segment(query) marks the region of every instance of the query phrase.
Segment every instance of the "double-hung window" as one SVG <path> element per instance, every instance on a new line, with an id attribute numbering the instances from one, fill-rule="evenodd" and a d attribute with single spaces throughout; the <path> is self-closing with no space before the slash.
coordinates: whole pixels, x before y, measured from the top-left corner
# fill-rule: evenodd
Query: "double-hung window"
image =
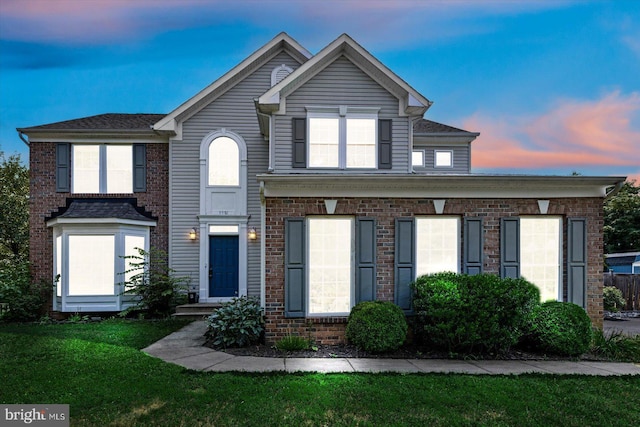
<path id="1" fill-rule="evenodd" d="M 533 283 L 540 289 L 541 301 L 562 299 L 561 291 L 562 229 L 562 221 L 560 217 L 521 217 L 520 222 L 520 262 L 521 276 Z"/>
<path id="2" fill-rule="evenodd" d="M 416 241 L 416 277 L 426 274 L 430 274 L 440 272 L 460 272 L 460 217 L 452 217 L 436 216 L 434 217 L 419 217 L 415 219 Z"/>
<path id="3" fill-rule="evenodd" d="M 308 133 L 308 166 L 312 168 L 328 168 L 345 169 L 349 168 L 372 169 L 377 168 L 377 151 L 376 147 L 377 135 L 377 118 L 378 108 L 352 107 L 343 106 L 338 108 L 314 107 L 307 107 Z"/>
<path id="4" fill-rule="evenodd" d="M 333 218 L 316 217 L 308 219 L 308 240 L 309 244 L 308 257 L 308 315 L 348 314 L 353 306 L 353 243 L 354 218 Z"/>
<path id="5" fill-rule="evenodd" d="M 104 194 L 133 193 L 133 148 L 132 144 L 96 145 L 74 144 L 72 148 L 72 193 Z"/>

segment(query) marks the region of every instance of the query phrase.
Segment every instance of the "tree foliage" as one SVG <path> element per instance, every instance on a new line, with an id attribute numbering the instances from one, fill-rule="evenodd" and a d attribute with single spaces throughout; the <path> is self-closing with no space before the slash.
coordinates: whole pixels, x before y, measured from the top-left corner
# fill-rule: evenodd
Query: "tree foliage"
<path id="1" fill-rule="evenodd" d="M 606 253 L 614 253 L 630 251 L 640 251 L 640 184 L 637 186 L 635 181 L 626 181 L 619 191 L 613 196 L 606 200 L 604 206 L 604 244 Z"/>
<path id="2" fill-rule="evenodd" d="M 29 228 L 29 213 L 28 209 L 29 193 L 29 172 L 27 167 L 23 165 L 19 155 L 5 156 L 4 152 L 0 151 L 0 258 L 4 259 L 10 257 L 26 258 L 28 254 Z"/>

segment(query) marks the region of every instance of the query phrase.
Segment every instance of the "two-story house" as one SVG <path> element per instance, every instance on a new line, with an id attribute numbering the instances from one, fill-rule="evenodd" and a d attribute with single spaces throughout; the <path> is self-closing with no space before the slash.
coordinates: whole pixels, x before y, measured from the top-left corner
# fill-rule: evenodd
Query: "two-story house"
<path id="1" fill-rule="evenodd" d="M 602 326 L 602 204 L 608 188 L 623 183 L 624 177 L 485 175 L 471 173 L 471 143 L 478 134 L 423 119 L 432 103 L 347 35 L 341 35 L 314 56 L 283 32 L 169 114 L 109 114 L 20 129 L 30 143 L 31 191 L 31 261 L 36 278 L 60 277 L 51 309 L 63 312 L 117 311 L 131 303 L 121 296 L 118 273 L 125 270 L 123 256 L 138 247 L 167 249 L 171 267 L 180 275 L 189 277 L 201 303 L 221 302 L 241 294 L 259 297 L 265 310 L 267 341 L 272 342 L 289 333 L 311 334 L 319 343 L 341 342 L 349 310 L 360 300 L 391 300 L 409 312 L 411 303 L 409 283 L 418 275 L 440 271 L 485 272 L 512 277 L 524 276 L 539 287 L 543 298 L 576 302 L 585 308 L 596 326 Z"/>

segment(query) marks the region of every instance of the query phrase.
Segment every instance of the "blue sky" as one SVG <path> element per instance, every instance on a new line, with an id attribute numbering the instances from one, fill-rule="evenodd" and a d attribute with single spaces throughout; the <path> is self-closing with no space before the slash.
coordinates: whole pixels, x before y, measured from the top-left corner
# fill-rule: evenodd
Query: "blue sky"
<path id="1" fill-rule="evenodd" d="M 473 144 L 472 164 L 474 172 L 568 174 L 574 171 L 587 175 L 623 175 L 640 179 L 640 1 L 551 1 L 317 0 L 298 1 L 112 0 L 0 0 L 0 149 L 7 154 L 18 152 L 26 159 L 28 150 L 14 129 L 109 112 L 134 113 L 167 113 L 209 84 L 283 30 L 314 54 L 344 32 L 348 34 L 426 97 L 435 102 L 424 117 L 482 134 Z"/>

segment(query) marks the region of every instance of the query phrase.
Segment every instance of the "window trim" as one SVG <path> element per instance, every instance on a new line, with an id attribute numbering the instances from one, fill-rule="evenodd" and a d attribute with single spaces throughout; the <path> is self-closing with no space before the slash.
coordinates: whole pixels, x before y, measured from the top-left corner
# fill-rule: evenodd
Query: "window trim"
<path id="1" fill-rule="evenodd" d="M 348 316 L 355 303 L 356 296 L 355 283 L 355 228 L 356 217 L 352 216 L 332 216 L 314 215 L 305 218 L 305 243 L 306 247 L 305 262 L 306 266 L 305 270 L 305 283 L 306 298 L 305 317 L 311 318 L 332 317 L 341 317 Z M 311 310 L 311 255 L 311 247 L 310 222 L 317 219 L 326 220 L 350 220 L 350 274 L 349 305 L 349 311 L 343 312 L 332 312 L 312 313 Z"/>
<path id="2" fill-rule="evenodd" d="M 563 267 L 564 247 L 563 243 L 564 239 L 563 233 L 564 227 L 564 221 L 562 216 L 558 215 L 528 215 L 524 216 L 520 216 L 519 219 L 518 231 L 520 235 L 519 244 L 520 257 L 519 262 L 520 277 L 524 277 L 525 279 L 530 280 L 523 274 L 524 256 L 524 252 L 525 244 L 522 231 L 522 220 L 549 220 L 553 219 L 558 221 L 558 235 L 557 260 L 558 272 L 556 286 L 557 286 L 555 300 L 558 301 L 563 301 L 563 278 L 564 272 Z M 532 281 L 531 282 L 541 291 L 540 287 Z"/>
<path id="3" fill-rule="evenodd" d="M 328 170 L 334 169 L 345 170 L 378 170 L 378 137 L 379 112 L 382 109 L 378 107 L 362 107 L 341 105 L 339 106 L 306 106 L 307 115 L 306 118 L 307 123 L 306 130 L 306 161 L 307 169 Z M 314 118 L 327 118 L 338 119 L 338 162 L 337 166 L 311 166 L 311 130 L 310 119 Z M 373 147 L 374 155 L 373 167 L 347 167 L 347 125 L 349 119 L 370 119 L 375 120 L 374 127 L 374 143 Z"/>
<path id="4" fill-rule="evenodd" d="M 411 154 L 411 162 L 412 168 L 416 168 L 423 169 L 425 168 L 426 157 L 426 153 L 424 149 L 412 149 Z M 421 162 L 419 165 L 414 163 L 413 158 L 414 154 L 420 154 L 421 156 Z"/>

